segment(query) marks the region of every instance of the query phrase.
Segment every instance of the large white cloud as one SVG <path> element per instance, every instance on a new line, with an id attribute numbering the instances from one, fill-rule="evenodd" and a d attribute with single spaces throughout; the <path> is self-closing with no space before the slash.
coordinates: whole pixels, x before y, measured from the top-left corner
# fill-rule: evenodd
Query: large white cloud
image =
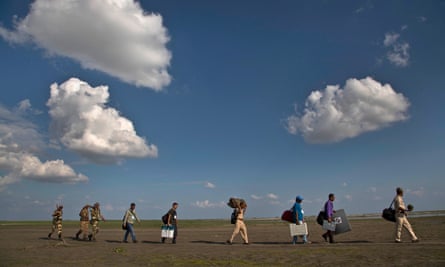
<path id="1" fill-rule="evenodd" d="M 54 160 L 43 162 L 36 156 L 25 152 L 20 152 L 20 153 L 0 151 L 0 170 L 8 171 L 9 173 L 5 176 L 0 178 L 0 189 L 4 186 L 15 182 L 21 179 L 25 179 L 44 182 L 65 183 L 75 183 L 88 181 L 88 178 L 82 174 L 76 174 L 74 170 L 69 166 L 65 164 L 63 160 Z"/>
<path id="2" fill-rule="evenodd" d="M 29 14 L 21 20 L 16 21 L 14 31 L 10 31 L 0 26 L 0 36 L 12 43 L 21 43 L 32 42 L 46 50 L 49 55 L 58 55 L 71 58 L 79 62 L 84 68 L 99 70 L 124 81 L 139 86 L 148 87 L 159 90 L 170 83 L 171 78 L 167 71 L 171 58 L 171 53 L 166 47 L 169 37 L 166 29 L 163 25 L 162 16 L 158 14 L 147 14 L 141 7 L 139 3 L 133 0 L 73 0 L 69 1 L 49 0 L 36 0 L 31 6 Z"/>
<path id="3" fill-rule="evenodd" d="M 0 191 L 10 184 L 15 183 L 23 179 L 45 182 L 67 183 L 88 182 L 88 178 L 82 174 L 78 174 L 69 166 L 65 164 L 63 160 L 48 160 L 42 163 L 37 154 L 46 147 L 42 136 L 38 131 L 37 127 L 31 122 L 25 119 L 20 115 L 27 109 L 31 108 L 30 100 L 23 100 L 15 112 L 0 106 L 0 172 L 4 173 L 4 176 L 0 176 Z"/>
<path id="4" fill-rule="evenodd" d="M 292 134 L 301 134 L 308 143 L 326 143 L 337 142 L 348 138 L 352 138 L 366 132 L 378 130 L 395 122 L 406 120 L 408 117 L 407 113 L 409 105 L 408 100 L 400 93 L 396 93 L 389 84 L 383 85 L 370 77 L 359 80 L 354 78 L 347 80 L 343 89 L 336 85 L 328 85 L 324 91 L 313 91 L 307 99 L 305 105 L 304 113 L 301 115 L 297 113 L 288 117 L 285 122 L 287 130 Z"/>
<path id="5" fill-rule="evenodd" d="M 126 157 L 157 157 L 157 147 L 154 145 L 147 146 L 145 139 L 139 137 L 136 133 L 132 122 L 126 118 L 121 116 L 117 110 L 106 106 L 109 97 L 108 86 L 99 86 L 94 88 L 85 82 L 76 78 L 72 78 L 60 85 L 55 83 L 51 85 L 51 89 L 50 98 L 47 103 L 52 120 L 51 125 L 51 134 L 58 139 L 66 147 L 95 162 L 116 162 Z"/>

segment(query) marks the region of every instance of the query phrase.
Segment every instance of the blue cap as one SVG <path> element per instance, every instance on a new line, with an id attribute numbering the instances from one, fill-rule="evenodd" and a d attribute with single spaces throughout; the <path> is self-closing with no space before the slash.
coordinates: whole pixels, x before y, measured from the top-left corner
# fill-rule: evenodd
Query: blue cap
<path id="1" fill-rule="evenodd" d="M 296 201 L 305 199 L 301 196 L 299 194 L 296 198 Z"/>

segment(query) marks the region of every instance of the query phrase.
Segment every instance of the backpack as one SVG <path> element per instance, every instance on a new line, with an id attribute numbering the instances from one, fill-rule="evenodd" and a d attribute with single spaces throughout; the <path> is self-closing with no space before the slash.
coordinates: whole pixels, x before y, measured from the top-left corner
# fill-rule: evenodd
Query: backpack
<path id="1" fill-rule="evenodd" d="M 322 226 L 325 219 L 327 219 L 327 211 L 326 213 L 327 207 L 327 203 L 328 203 L 327 201 L 324 205 L 324 206 L 323 210 L 320 211 L 316 219 L 316 222 L 320 225 Z"/>
<path id="2" fill-rule="evenodd" d="M 316 220 L 319 225 L 323 225 L 323 223 L 325 216 L 325 211 L 320 211 L 316 219 Z"/>
<path id="3" fill-rule="evenodd" d="M 161 217 L 161 219 L 163 223 L 164 224 L 168 224 L 168 218 L 169 214 L 167 213 Z"/>
<path id="4" fill-rule="evenodd" d="M 234 209 L 231 215 L 231 219 L 230 220 L 231 224 L 236 224 L 237 217 L 236 210 L 237 209 Z"/>

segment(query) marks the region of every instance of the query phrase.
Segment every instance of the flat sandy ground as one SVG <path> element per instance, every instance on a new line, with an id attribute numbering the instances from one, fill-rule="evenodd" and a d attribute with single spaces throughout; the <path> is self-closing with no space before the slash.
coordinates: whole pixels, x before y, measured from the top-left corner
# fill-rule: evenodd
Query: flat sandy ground
<path id="1" fill-rule="evenodd" d="M 328 244 L 321 238 L 322 230 L 312 218 L 308 222 L 310 244 L 300 244 L 292 245 L 287 223 L 277 220 L 246 220 L 251 245 L 243 245 L 239 235 L 232 246 L 224 243 L 232 233 L 233 226 L 223 220 L 183 221 L 179 229 L 178 244 L 171 244 L 170 239 L 164 244 L 160 243 L 160 224 L 156 221 L 145 221 L 135 227 L 138 243 L 122 243 L 123 233 L 118 222 L 102 222 L 97 242 L 77 241 L 72 238 L 78 229 L 78 222 L 64 222 L 64 242 L 56 239 L 48 240 L 47 235 L 50 228 L 50 222 L 27 222 L 19 223 L 5 222 L 0 224 L 0 266 L 329 266 L 445 266 L 445 216 L 433 216 L 429 217 L 409 218 L 421 242 L 412 244 L 405 230 L 402 237 L 403 243 L 397 244 L 393 242 L 394 224 L 382 219 L 349 219 L 353 231 L 335 236 L 336 244 Z"/>

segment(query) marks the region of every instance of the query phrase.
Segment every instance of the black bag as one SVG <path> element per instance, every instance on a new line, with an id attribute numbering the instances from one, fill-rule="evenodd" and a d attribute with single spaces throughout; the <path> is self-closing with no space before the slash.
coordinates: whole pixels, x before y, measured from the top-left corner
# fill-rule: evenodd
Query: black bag
<path id="1" fill-rule="evenodd" d="M 125 223 L 125 214 L 122 220 L 122 230 L 127 230 L 127 225 Z"/>
<path id="2" fill-rule="evenodd" d="M 320 211 L 318 215 L 316 220 L 319 225 L 323 225 L 323 222 L 325 218 L 325 213 L 324 211 Z"/>
<path id="3" fill-rule="evenodd" d="M 388 208 L 383 209 L 382 214 L 382 218 L 384 218 L 384 219 L 392 222 L 396 222 L 395 211 L 396 210 L 392 208 L 392 206 L 394 202 L 394 200 L 393 200 Z"/>
<path id="4" fill-rule="evenodd" d="M 161 217 L 161 219 L 163 223 L 164 224 L 168 224 L 168 218 L 169 214 L 167 213 Z"/>
<path id="5" fill-rule="evenodd" d="M 231 221 L 230 219 L 231 224 L 236 224 L 237 217 L 236 210 L 237 209 L 234 209 L 231 215 Z"/>

